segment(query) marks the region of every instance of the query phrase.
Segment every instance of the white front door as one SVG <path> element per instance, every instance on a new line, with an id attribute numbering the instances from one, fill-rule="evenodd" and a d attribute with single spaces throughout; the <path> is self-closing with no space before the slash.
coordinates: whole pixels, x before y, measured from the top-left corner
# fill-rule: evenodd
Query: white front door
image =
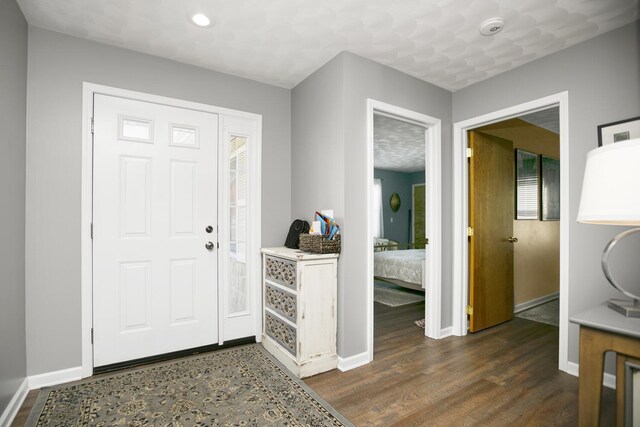
<path id="1" fill-rule="evenodd" d="M 94 367 L 218 343 L 217 232 L 217 168 L 218 116 L 214 114 L 112 96 L 96 94 L 94 98 L 93 287 Z"/>

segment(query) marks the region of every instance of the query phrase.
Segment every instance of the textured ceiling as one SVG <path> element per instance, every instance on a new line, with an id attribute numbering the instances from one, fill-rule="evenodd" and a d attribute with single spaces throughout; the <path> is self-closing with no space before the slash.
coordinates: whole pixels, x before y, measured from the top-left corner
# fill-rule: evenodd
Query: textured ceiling
<path id="1" fill-rule="evenodd" d="M 525 115 L 518 117 L 522 120 L 531 124 L 538 126 L 555 133 L 559 135 L 559 107 L 548 109 Z"/>
<path id="2" fill-rule="evenodd" d="M 374 115 L 374 168 L 404 172 L 410 172 L 423 171 L 425 168 L 425 129 L 419 126 L 384 116 L 378 115 Z"/>
<path id="3" fill-rule="evenodd" d="M 638 18 L 638 0 L 255 0 L 17 0 L 31 25 L 163 57 L 288 88 L 293 87 L 341 51 L 349 51 L 452 91 L 456 90 L 634 21 Z M 496 35 L 487 38 L 479 34 L 479 23 L 494 16 L 505 18 L 505 28 Z M 196 12 L 207 13 L 214 22 L 209 28 L 198 28 L 187 19 Z"/>
<path id="4" fill-rule="evenodd" d="M 423 127 L 382 115 L 374 115 L 374 168 L 403 172 L 412 172 L 423 171 L 425 167 L 425 131 Z M 524 129 L 528 132 L 545 132 L 541 130 L 532 130 L 530 124 L 554 133 L 559 134 L 559 107 L 554 107 L 482 127 L 476 130 L 485 131 L 504 138 L 510 135 L 516 135 Z"/>

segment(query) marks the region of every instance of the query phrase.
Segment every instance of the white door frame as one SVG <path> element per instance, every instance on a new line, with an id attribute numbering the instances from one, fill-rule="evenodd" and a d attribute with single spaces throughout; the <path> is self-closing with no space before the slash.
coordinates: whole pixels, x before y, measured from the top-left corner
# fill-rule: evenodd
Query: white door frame
<path id="1" fill-rule="evenodd" d="M 370 232 L 372 221 L 373 203 L 374 135 L 374 112 L 394 116 L 401 120 L 409 121 L 425 127 L 425 140 L 426 168 L 425 182 L 428 182 L 426 214 L 428 219 L 426 231 L 429 238 L 428 255 L 425 261 L 428 274 L 425 292 L 426 299 L 425 312 L 426 325 L 425 336 L 432 338 L 440 338 L 441 334 L 441 120 L 436 118 L 372 99 L 367 99 L 367 158 L 366 197 L 368 209 L 366 218 L 367 240 L 367 333 L 368 355 L 369 361 L 373 360 L 374 325 L 373 312 L 373 295 L 374 291 L 373 268 L 373 237 Z"/>
<path id="2" fill-rule="evenodd" d="M 253 237 L 248 243 L 248 252 L 252 259 L 250 275 L 250 286 L 253 291 L 252 300 L 259 301 L 261 269 L 261 257 L 260 253 L 261 241 L 261 150 L 262 116 L 230 109 L 144 93 L 121 89 L 87 82 L 83 82 L 82 134 L 81 201 L 81 314 L 82 378 L 93 376 L 93 346 L 91 340 L 93 311 L 92 307 L 93 299 L 92 285 L 93 269 L 91 226 L 93 214 L 93 152 L 92 123 L 94 94 L 102 94 L 170 106 L 212 113 L 222 116 L 228 116 L 254 120 L 257 128 L 257 134 L 253 141 L 257 159 L 250 164 L 252 174 L 249 185 L 256 190 L 250 194 L 249 202 L 253 220 L 248 226 L 248 234 Z M 260 333 L 262 326 L 262 315 L 256 315 L 256 340 L 260 341 Z M 224 337 L 223 331 L 219 330 L 219 341 Z M 219 132 L 223 129 L 219 125 Z M 218 326 L 222 329 L 222 322 Z"/>
<path id="3" fill-rule="evenodd" d="M 568 362 L 568 308 L 569 260 L 569 159 L 568 92 L 565 91 L 459 122 L 454 124 L 453 143 L 454 238 L 453 245 L 453 335 L 466 336 L 468 323 L 465 308 L 468 303 L 468 285 L 469 281 L 468 262 L 468 240 L 466 231 L 468 226 L 468 174 L 466 150 L 468 145 L 467 131 L 479 127 L 555 106 L 559 106 L 560 132 L 560 194 L 561 198 L 560 219 L 560 314 L 559 337 L 559 369 L 567 372 Z"/>

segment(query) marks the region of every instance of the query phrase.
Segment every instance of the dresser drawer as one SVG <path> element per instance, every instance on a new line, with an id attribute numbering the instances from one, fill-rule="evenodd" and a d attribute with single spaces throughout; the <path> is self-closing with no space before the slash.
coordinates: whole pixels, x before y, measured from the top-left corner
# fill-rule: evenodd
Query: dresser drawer
<path id="1" fill-rule="evenodd" d="M 266 335 L 272 338 L 290 353 L 294 356 L 297 356 L 296 347 L 296 341 L 297 337 L 295 328 L 286 323 L 265 310 L 265 323 L 264 327 Z"/>
<path id="2" fill-rule="evenodd" d="M 267 279 L 296 291 L 296 263 L 292 261 L 270 256 L 265 256 L 265 274 Z"/>
<path id="3" fill-rule="evenodd" d="M 285 291 L 266 283 L 265 286 L 265 304 L 266 306 L 294 323 L 296 322 L 297 304 L 296 295 Z"/>

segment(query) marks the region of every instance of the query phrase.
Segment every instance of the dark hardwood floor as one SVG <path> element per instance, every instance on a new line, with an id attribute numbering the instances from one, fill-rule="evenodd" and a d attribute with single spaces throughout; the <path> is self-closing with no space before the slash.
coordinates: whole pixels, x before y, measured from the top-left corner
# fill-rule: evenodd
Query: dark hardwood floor
<path id="1" fill-rule="evenodd" d="M 29 414 L 35 403 L 40 389 L 36 389 L 30 391 L 27 396 L 14 420 L 11 426 L 14 427 L 20 427 L 24 426 L 28 418 Z"/>
<path id="2" fill-rule="evenodd" d="M 375 303 L 375 335 L 374 362 L 348 372 L 333 371 L 305 379 L 306 383 L 357 426 L 418 426 L 427 425 L 460 426 L 474 425 L 513 426 L 577 425 L 577 378 L 558 370 L 558 328 L 518 318 L 505 324 L 465 337 L 451 337 L 438 341 L 425 338 L 423 330 L 414 325 L 414 321 L 423 317 L 424 302 L 394 308 Z M 614 425 L 615 391 L 604 389 L 602 426 Z M 12 426 L 23 426 L 36 399 L 38 390 L 30 392 Z"/>
<path id="3" fill-rule="evenodd" d="M 517 318 L 506 323 L 472 335 L 435 340 L 425 338 L 423 330 L 414 325 L 414 321 L 423 317 L 424 302 L 394 308 L 375 303 L 375 320 L 374 362 L 348 372 L 333 371 L 305 379 L 306 383 L 357 426 L 409 426 L 432 425 L 455 426 L 477 425 L 512 426 L 577 425 L 577 378 L 558 370 L 558 327 Z M 614 425 L 615 392 L 605 388 L 602 425 Z"/>

